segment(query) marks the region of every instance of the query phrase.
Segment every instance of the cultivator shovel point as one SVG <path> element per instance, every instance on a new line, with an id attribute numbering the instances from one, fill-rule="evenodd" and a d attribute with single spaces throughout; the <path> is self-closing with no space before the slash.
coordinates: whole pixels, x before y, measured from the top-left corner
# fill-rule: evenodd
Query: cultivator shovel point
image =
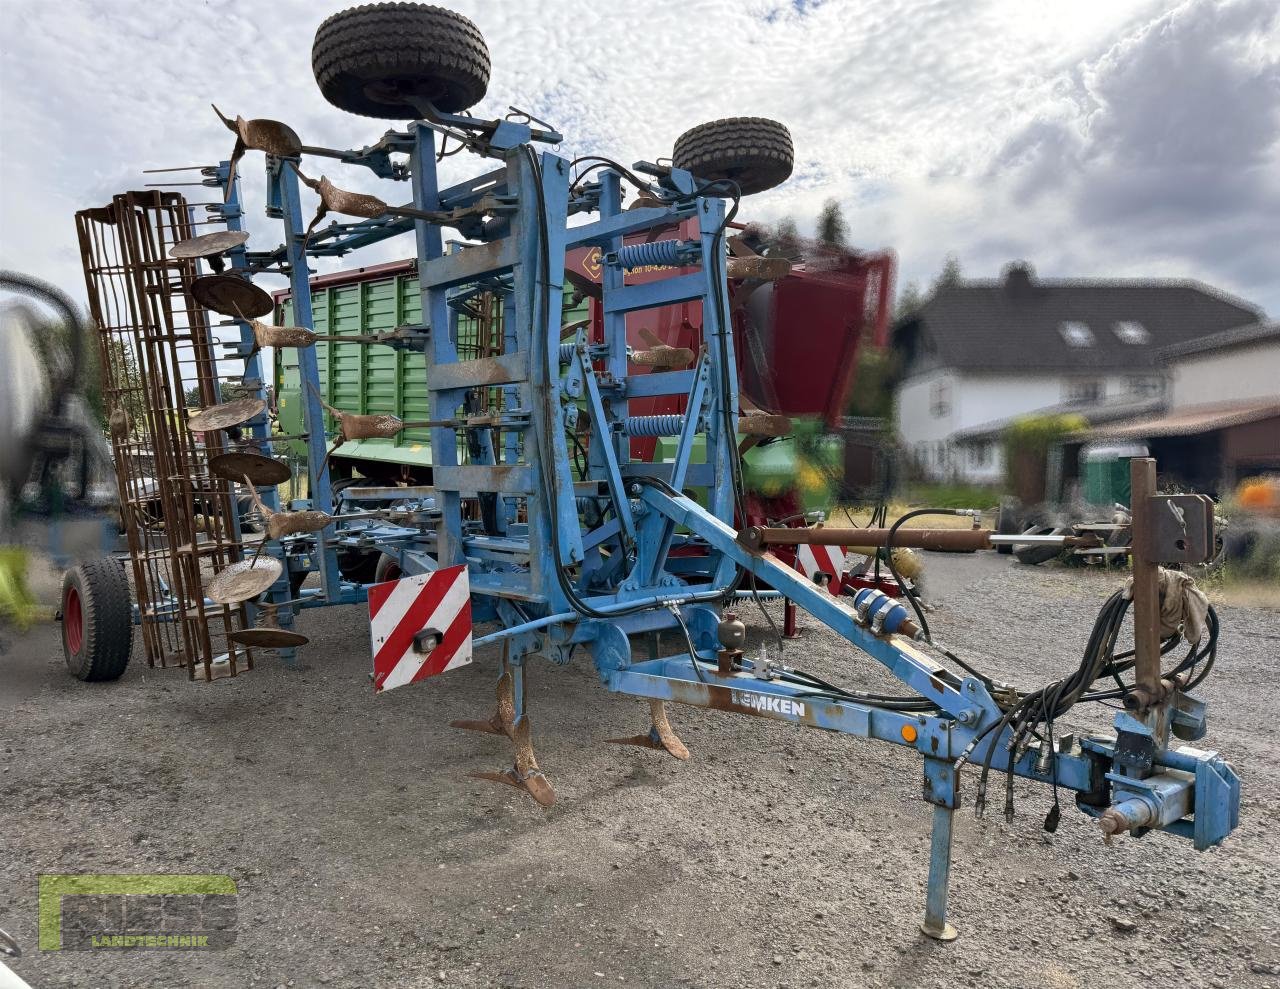
<path id="1" fill-rule="evenodd" d="M 313 346 L 319 337 L 314 331 L 299 326 L 276 326 L 267 324 L 255 319 L 247 319 L 255 338 L 255 352 L 265 347 L 286 348 L 301 348 Z"/>
<path id="2" fill-rule="evenodd" d="M 646 734 L 605 740 L 610 744 L 631 745 L 665 751 L 674 758 L 684 761 L 691 759 L 691 753 L 675 732 L 669 720 L 665 702 L 660 700 L 651 698 L 649 702 L 652 724 L 650 731 Z"/>
<path id="3" fill-rule="evenodd" d="M 638 331 L 648 346 L 645 350 L 630 350 L 628 356 L 629 361 L 638 366 L 666 369 L 674 369 L 685 368 L 694 361 L 695 353 L 690 347 L 675 347 L 665 344 L 650 329 L 642 328 Z"/>
<path id="4" fill-rule="evenodd" d="M 514 763 L 512 768 L 502 771 L 470 771 L 468 777 L 508 785 L 524 791 L 543 807 L 551 807 L 556 801 L 555 789 L 538 767 L 531 740 L 530 723 L 524 700 L 524 670 L 520 667 L 513 667 L 508 663 L 509 649 L 504 643 L 501 674 L 496 684 L 496 708 L 488 720 L 456 720 L 449 723 L 452 727 L 509 737 L 514 747 Z"/>
<path id="5" fill-rule="evenodd" d="M 366 219 L 378 219 L 384 216 L 408 217 L 438 223 L 446 217 L 442 214 L 420 210 L 410 207 L 393 207 L 379 198 L 371 195 L 342 189 L 333 184 L 327 177 L 322 175 L 319 180 L 312 179 L 303 173 L 296 165 L 292 165 L 300 180 L 319 195 L 321 201 L 316 213 L 306 230 L 304 241 L 308 242 L 315 228 L 329 212 Z"/>
<path id="6" fill-rule="evenodd" d="M 333 516 L 325 512 L 317 510 L 289 511 L 273 511 L 263 502 L 250 478 L 244 474 L 243 479 L 249 490 L 252 499 L 264 523 L 265 532 L 252 559 L 257 561 L 267 541 L 272 540 L 280 541 L 285 536 L 319 532 L 334 522 Z"/>
<path id="7" fill-rule="evenodd" d="M 262 118 L 247 120 L 238 115 L 233 121 L 212 104 L 215 112 L 226 127 L 238 136 L 230 157 L 226 190 L 227 197 L 235 183 L 238 162 L 246 150 L 257 150 L 280 157 L 298 157 L 302 152 L 302 142 L 296 132 L 283 122 Z"/>
<path id="8" fill-rule="evenodd" d="M 496 690 L 496 706 L 493 714 L 487 720 L 457 719 L 450 722 L 450 726 L 459 729 L 510 737 L 515 716 L 511 677 L 509 673 L 504 671 L 497 681 Z"/>
<path id="9" fill-rule="evenodd" d="M 515 760 L 513 767 L 504 771 L 473 771 L 467 774 L 471 778 L 505 784 L 524 791 L 542 807 L 551 807 L 556 801 L 555 789 L 539 768 L 535 757 L 531 740 L 529 718 L 526 714 L 515 722 L 509 734 L 514 746 Z"/>

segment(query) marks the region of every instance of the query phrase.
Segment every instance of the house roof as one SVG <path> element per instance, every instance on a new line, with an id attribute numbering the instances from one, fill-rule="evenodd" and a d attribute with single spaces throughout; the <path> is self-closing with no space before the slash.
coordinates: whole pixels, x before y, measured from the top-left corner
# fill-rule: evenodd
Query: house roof
<path id="1" fill-rule="evenodd" d="M 1280 417 L 1280 397 L 1265 398 L 1190 405 L 1171 410 L 1161 415 L 1117 423 L 1095 430 L 1094 435 L 1100 438 L 1131 439 L 1202 434 L 1226 428 Z"/>
<path id="2" fill-rule="evenodd" d="M 955 432 L 950 438 L 959 443 L 986 440 L 1000 436 L 1013 423 L 1028 416 L 1079 415 L 1091 427 L 1151 414 L 1161 411 L 1166 401 L 1160 397 L 1139 402 L 1111 402 L 1092 405 L 1082 405 L 1078 403 L 1065 403 L 987 422 Z"/>
<path id="3" fill-rule="evenodd" d="M 1160 352 L 1161 359 L 1167 360 L 1273 340 L 1280 342 L 1280 321 L 1270 321 L 1250 323 L 1204 337 L 1165 347 Z"/>
<path id="4" fill-rule="evenodd" d="M 1264 314 L 1251 304 L 1193 280 L 1036 280 L 1027 268 L 1014 265 L 1003 280 L 966 282 L 940 288 L 918 311 L 895 326 L 895 345 L 904 348 L 909 360 L 929 351 L 937 366 L 981 372 L 1137 370 L 1158 368 L 1162 349 L 1196 340 L 1260 320 Z M 1062 331 L 1063 322 L 1085 323 L 1094 338 L 1090 346 L 1070 347 Z M 1139 343 L 1124 343 L 1115 332 L 1116 323 L 1138 321 L 1147 332 L 1148 339 Z"/>

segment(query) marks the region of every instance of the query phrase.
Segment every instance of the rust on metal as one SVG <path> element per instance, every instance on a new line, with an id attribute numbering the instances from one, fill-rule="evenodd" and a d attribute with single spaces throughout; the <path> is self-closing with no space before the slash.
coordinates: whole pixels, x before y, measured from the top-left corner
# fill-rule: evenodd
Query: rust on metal
<path id="1" fill-rule="evenodd" d="M 788 259 L 755 255 L 747 257 L 734 256 L 728 259 L 727 268 L 727 277 L 731 279 L 770 281 L 780 280 L 791 273 L 792 265 Z"/>
<path id="2" fill-rule="evenodd" d="M 649 704 L 652 726 L 647 734 L 605 740 L 612 744 L 625 744 L 665 751 L 677 760 L 688 760 L 691 754 L 670 724 L 665 702 L 655 698 L 649 698 Z"/>
<path id="3" fill-rule="evenodd" d="M 333 521 L 333 517 L 327 513 L 317 510 L 289 511 L 272 511 L 267 507 L 258 494 L 255 486 L 248 476 L 244 476 L 244 481 L 257 508 L 264 521 L 266 539 L 278 540 L 288 535 L 321 531 Z"/>
<path id="4" fill-rule="evenodd" d="M 210 575 L 243 558 L 232 485 L 208 472 L 207 460 L 225 451 L 226 435 L 215 431 L 198 438 L 186 428 L 188 405 L 214 407 L 220 400 L 216 344 L 205 309 L 194 304 L 188 286 L 196 274 L 196 260 L 174 247 L 196 243 L 198 229 L 189 204 L 180 193 L 150 189 L 117 194 L 108 205 L 77 212 L 76 226 L 88 298 L 95 329 L 120 504 L 145 655 L 149 666 L 186 666 L 189 678 L 236 674 L 253 666 L 251 650 L 223 638 L 249 622 L 245 606 L 210 604 L 203 587 Z"/>
<path id="5" fill-rule="evenodd" d="M 264 625 L 264 626 L 239 630 L 228 633 L 227 639 L 251 648 L 263 648 L 272 649 L 301 647 L 310 641 L 308 636 L 278 626 Z"/>
<path id="6" fill-rule="evenodd" d="M 1157 524 L 1151 516 L 1151 504 L 1156 492 L 1156 466 L 1153 458 L 1135 458 L 1130 461 L 1132 521 L 1132 584 L 1135 646 L 1135 689 L 1151 703 L 1162 696 L 1160 638 L 1159 563 L 1149 557 L 1145 549 L 1152 544 L 1151 530 Z"/>
<path id="7" fill-rule="evenodd" d="M 764 413 L 755 413 L 739 417 L 737 427 L 739 434 L 746 436 L 765 437 L 779 437 L 789 435 L 792 430 L 792 423 L 790 418 L 786 416 Z"/>
<path id="8" fill-rule="evenodd" d="M 298 157 L 302 150 L 302 143 L 296 132 L 285 123 L 271 119 L 257 118 L 248 120 L 238 115 L 232 121 L 216 107 L 212 108 L 227 128 L 237 135 L 247 149 L 258 150 L 281 157 Z"/>
<path id="9" fill-rule="evenodd" d="M 169 251 L 169 256 L 176 259 L 212 258 L 223 254 L 246 243 L 249 238 L 249 232 L 225 230 L 200 235 L 174 244 Z"/>
<path id="10" fill-rule="evenodd" d="M 237 138 L 230 157 L 229 175 L 226 190 L 228 194 L 235 181 L 238 163 L 247 149 L 258 150 L 280 157 L 299 157 L 302 152 L 302 142 L 294 130 L 282 122 L 264 118 L 246 120 L 238 114 L 233 122 L 214 105 L 213 109 L 223 123 Z"/>
<path id="11" fill-rule="evenodd" d="M 199 277 L 191 281 L 189 288 L 193 299 L 200 305 L 222 315 L 244 319 L 268 315 L 274 308 L 270 294 L 246 279 L 234 274 L 212 274 Z"/>
<path id="12" fill-rule="evenodd" d="M 547 807 L 554 805 L 556 798 L 555 789 L 538 767 L 531 742 L 529 718 L 527 714 L 512 726 L 511 737 L 515 751 L 515 765 L 511 768 L 501 772 L 474 771 L 468 774 L 472 778 L 501 783 L 526 791 L 540 806 Z"/>
<path id="13" fill-rule="evenodd" d="M 190 416 L 187 421 L 187 428 L 194 432 L 211 432 L 240 426 L 266 411 L 266 401 L 258 398 L 244 398 L 201 409 Z"/>
<path id="14" fill-rule="evenodd" d="M 498 680 L 496 688 L 496 705 L 493 714 L 487 719 L 457 719 L 450 721 L 450 727 L 510 737 L 515 715 L 512 680 L 509 672 L 505 670 Z"/>
<path id="15" fill-rule="evenodd" d="M 270 588 L 283 573 L 283 566 L 278 559 L 268 556 L 253 560 L 242 560 L 226 567 L 217 573 L 204 591 L 210 599 L 219 604 L 235 604 L 256 598 Z"/>
<path id="16" fill-rule="evenodd" d="M 879 548 L 889 544 L 891 528 L 846 528 L 824 527 L 773 528 L 753 526 L 739 531 L 738 539 L 748 549 L 759 550 L 772 546 L 823 545 Z M 997 534 L 988 529 L 921 529 L 901 528 L 892 533 L 892 545 L 896 548 L 914 548 L 946 552 L 959 552 L 991 549 L 990 536 Z M 1062 537 L 1062 545 L 1082 547 L 1098 545 L 1097 537 L 1090 535 Z"/>
<path id="17" fill-rule="evenodd" d="M 250 319 L 249 322 L 253 332 L 257 348 L 273 347 L 280 348 L 302 348 L 312 346 L 319 337 L 316 333 L 304 327 L 294 326 L 276 326 L 264 323 L 257 319 Z"/>
<path id="18" fill-rule="evenodd" d="M 674 347 L 661 344 L 643 350 L 634 350 L 630 352 L 629 357 L 630 362 L 639 366 L 669 369 L 676 369 L 685 368 L 694 361 L 694 354 L 693 349 L 682 347 Z"/>
<path id="19" fill-rule="evenodd" d="M 246 476 L 254 485 L 276 486 L 289 480 L 292 475 L 288 466 L 280 460 L 257 453 L 246 451 L 237 451 L 219 455 L 210 459 L 209 464 L 210 474 L 221 479 L 238 483 Z"/>

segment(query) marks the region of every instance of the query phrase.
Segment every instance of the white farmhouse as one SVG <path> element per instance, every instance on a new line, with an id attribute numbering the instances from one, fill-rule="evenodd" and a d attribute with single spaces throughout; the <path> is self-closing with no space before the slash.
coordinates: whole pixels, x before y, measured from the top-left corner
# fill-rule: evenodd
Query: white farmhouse
<path id="1" fill-rule="evenodd" d="M 894 344 L 903 370 L 896 393 L 897 429 L 906 450 L 924 477 L 996 484 L 1003 473 L 1000 434 L 1012 419 L 1033 412 L 1079 412 L 1093 425 L 1154 410 L 1165 405 L 1170 376 L 1160 357 L 1160 350 L 1260 321 L 1263 313 L 1251 304 L 1193 280 L 1037 280 L 1027 265 L 1012 264 L 1001 281 L 966 281 L 939 289 L 923 306 L 894 325 Z"/>

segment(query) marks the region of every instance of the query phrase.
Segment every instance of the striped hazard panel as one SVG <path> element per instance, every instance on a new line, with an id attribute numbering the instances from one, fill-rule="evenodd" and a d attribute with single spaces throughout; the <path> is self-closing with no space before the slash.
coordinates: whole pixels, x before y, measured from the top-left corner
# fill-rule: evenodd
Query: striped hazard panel
<path id="1" fill-rule="evenodd" d="M 844 547 L 821 545 L 802 544 L 797 546 L 796 568 L 813 580 L 818 573 L 826 573 L 830 578 L 827 588 L 837 596 L 840 592 L 841 577 L 845 570 L 847 551 Z"/>
<path id="2" fill-rule="evenodd" d="M 421 680 L 472 662 L 472 625 L 467 568 L 463 565 L 373 585 L 368 588 L 368 597 L 375 691 L 381 692 Z"/>

